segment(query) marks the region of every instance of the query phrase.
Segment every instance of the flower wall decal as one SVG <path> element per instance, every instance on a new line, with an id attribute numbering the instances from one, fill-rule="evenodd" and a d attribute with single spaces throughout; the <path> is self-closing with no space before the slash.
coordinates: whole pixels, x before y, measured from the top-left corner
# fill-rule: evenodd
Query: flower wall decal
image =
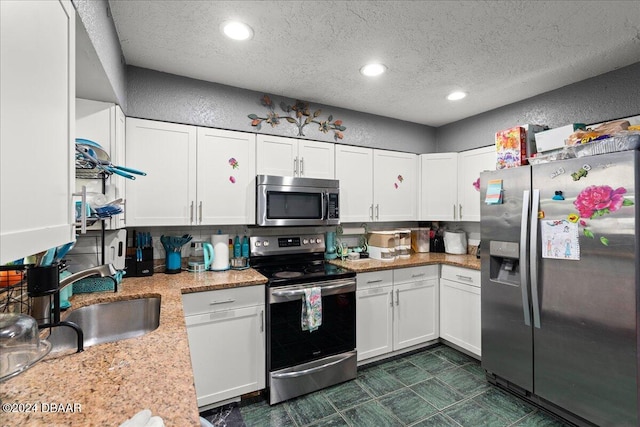
<path id="1" fill-rule="evenodd" d="M 330 131 L 334 131 L 334 140 L 343 139 L 346 128 L 343 124 L 342 120 L 333 120 L 333 116 L 329 115 L 326 120 L 322 120 L 320 116 L 322 112 L 320 108 L 312 113 L 308 102 L 298 100 L 291 106 L 282 101 L 279 106 L 284 114 L 281 116 L 275 109 L 274 104 L 270 97 L 265 94 L 261 100 L 262 105 L 269 109 L 265 117 L 261 117 L 255 114 L 249 114 L 248 118 L 252 120 L 250 124 L 260 130 L 264 121 L 274 128 L 284 121 L 294 125 L 298 128 L 298 136 L 305 136 L 303 132 L 304 127 L 312 123 L 317 124 L 320 132 L 327 133 Z"/>
<path id="2" fill-rule="evenodd" d="M 607 185 L 596 186 L 592 185 L 582 190 L 575 199 L 574 205 L 578 212 L 569 214 L 568 221 L 575 223 L 579 221 L 579 225 L 583 227 L 583 233 L 586 237 L 594 239 L 595 235 L 588 227 L 587 219 L 593 220 L 613 212 L 618 211 L 621 207 L 634 205 L 633 201 L 624 197 L 627 191 L 624 187 L 619 187 L 615 189 Z M 603 245 L 608 246 L 609 240 L 603 236 L 598 239 Z"/>

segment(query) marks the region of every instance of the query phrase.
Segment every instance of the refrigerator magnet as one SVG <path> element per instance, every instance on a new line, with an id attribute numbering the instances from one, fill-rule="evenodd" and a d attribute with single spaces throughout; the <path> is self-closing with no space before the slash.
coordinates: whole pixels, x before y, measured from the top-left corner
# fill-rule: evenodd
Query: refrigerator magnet
<path id="1" fill-rule="evenodd" d="M 560 201 L 565 200 L 564 195 L 563 197 L 563 192 L 559 190 L 557 190 L 554 193 L 554 197 L 553 195 L 552 200 L 555 200 Z"/>

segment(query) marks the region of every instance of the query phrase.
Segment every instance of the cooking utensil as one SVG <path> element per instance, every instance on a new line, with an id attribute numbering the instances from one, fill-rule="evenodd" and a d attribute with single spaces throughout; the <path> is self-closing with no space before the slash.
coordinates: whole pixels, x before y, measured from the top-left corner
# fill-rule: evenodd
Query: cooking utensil
<path id="1" fill-rule="evenodd" d="M 130 173 L 138 175 L 146 176 L 146 173 L 132 168 L 114 165 L 111 161 L 109 156 L 100 144 L 90 140 L 81 138 L 76 138 L 76 151 L 82 156 L 83 160 L 93 166 L 112 174 L 116 174 L 133 180 L 136 178 Z"/>

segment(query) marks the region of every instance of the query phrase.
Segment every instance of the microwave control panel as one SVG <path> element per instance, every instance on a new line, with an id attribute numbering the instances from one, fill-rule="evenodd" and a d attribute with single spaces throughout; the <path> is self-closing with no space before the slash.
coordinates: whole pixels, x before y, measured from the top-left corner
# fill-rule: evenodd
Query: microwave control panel
<path id="1" fill-rule="evenodd" d="M 339 219 L 339 194 L 335 193 L 329 193 L 328 196 L 328 207 L 327 218 L 330 219 Z"/>

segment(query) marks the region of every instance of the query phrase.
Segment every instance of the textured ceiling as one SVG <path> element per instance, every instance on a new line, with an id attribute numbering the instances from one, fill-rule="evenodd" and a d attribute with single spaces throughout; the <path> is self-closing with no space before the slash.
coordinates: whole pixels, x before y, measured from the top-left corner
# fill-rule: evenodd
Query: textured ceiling
<path id="1" fill-rule="evenodd" d="M 502 106 L 640 61 L 640 1 L 202 1 L 167 1 L 110 0 L 110 6 L 127 64 L 208 81 L 380 115 L 433 126 L 438 126 Z M 254 29 L 254 38 L 246 43 L 227 39 L 220 33 L 220 23 L 231 19 L 244 21 Z M 360 66 L 377 60 L 387 65 L 388 73 L 376 78 L 365 78 L 359 74 Z M 444 97 L 454 90 L 468 91 L 468 97 L 454 104 Z"/>

